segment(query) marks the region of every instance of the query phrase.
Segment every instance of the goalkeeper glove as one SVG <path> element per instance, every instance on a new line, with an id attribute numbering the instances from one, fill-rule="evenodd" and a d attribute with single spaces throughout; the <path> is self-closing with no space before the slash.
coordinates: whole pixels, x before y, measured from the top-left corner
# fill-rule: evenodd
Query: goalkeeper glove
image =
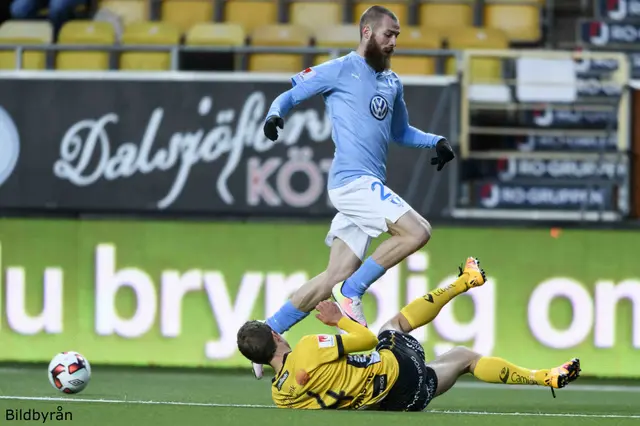
<path id="1" fill-rule="evenodd" d="M 447 140 L 444 138 L 437 142 L 436 147 L 436 156 L 431 159 L 431 165 L 437 165 L 437 171 L 441 171 L 446 164 L 447 163 L 455 158 L 455 155 L 452 148 Z"/>
<path id="2" fill-rule="evenodd" d="M 277 128 L 283 129 L 284 121 L 282 118 L 274 115 L 267 118 L 266 122 L 265 122 L 263 130 L 266 137 L 272 141 L 276 141 L 278 137 L 278 133 Z"/>

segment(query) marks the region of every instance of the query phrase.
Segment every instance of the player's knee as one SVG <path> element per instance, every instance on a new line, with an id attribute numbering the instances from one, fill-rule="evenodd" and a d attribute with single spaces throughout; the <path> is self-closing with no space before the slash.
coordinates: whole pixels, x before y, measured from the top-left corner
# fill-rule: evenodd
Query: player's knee
<path id="1" fill-rule="evenodd" d="M 419 249 L 426 245 L 429 240 L 431 236 L 432 227 L 427 221 L 421 222 L 417 225 L 416 225 L 409 236 L 411 243 L 415 249 Z"/>
<path id="2" fill-rule="evenodd" d="M 406 319 L 402 314 L 398 314 L 389 320 L 380 328 L 379 333 L 388 330 L 393 330 L 398 331 L 404 333 L 409 333 L 412 329 L 412 328 Z"/>
<path id="3" fill-rule="evenodd" d="M 465 370 L 473 370 L 477 361 L 483 356 L 467 348 L 462 346 L 454 347 L 449 353 L 458 360 L 465 368 Z"/>

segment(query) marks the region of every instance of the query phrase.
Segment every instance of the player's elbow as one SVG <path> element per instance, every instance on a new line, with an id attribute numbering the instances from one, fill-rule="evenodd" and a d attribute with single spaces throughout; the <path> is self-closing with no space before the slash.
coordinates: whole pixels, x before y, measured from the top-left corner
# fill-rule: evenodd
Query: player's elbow
<path id="1" fill-rule="evenodd" d="M 404 129 L 400 131 L 398 130 L 392 133 L 392 140 L 396 143 L 400 145 L 405 145 L 406 138 L 406 134 L 404 130 Z"/>
<path id="2" fill-rule="evenodd" d="M 367 346 L 366 347 L 365 349 L 362 350 L 370 350 L 374 348 L 375 348 L 379 341 L 378 340 L 375 334 L 371 332 L 369 332 L 367 336 L 366 340 L 363 340 L 363 346 Z"/>
<path id="3" fill-rule="evenodd" d="M 369 343 L 369 348 L 372 349 L 376 347 L 379 342 L 376 336 L 372 333 L 371 336 Z"/>
<path id="4" fill-rule="evenodd" d="M 345 352 L 348 353 L 367 351 L 374 349 L 378 343 L 378 340 L 374 333 L 373 333 L 367 329 L 366 332 L 359 332 L 355 335 L 351 334 L 341 336 L 343 343 Z"/>
<path id="5" fill-rule="evenodd" d="M 400 133 L 399 131 L 397 138 L 395 139 L 397 144 L 407 147 L 415 147 L 415 143 L 413 142 L 415 139 L 415 135 L 411 127 L 407 126 Z"/>

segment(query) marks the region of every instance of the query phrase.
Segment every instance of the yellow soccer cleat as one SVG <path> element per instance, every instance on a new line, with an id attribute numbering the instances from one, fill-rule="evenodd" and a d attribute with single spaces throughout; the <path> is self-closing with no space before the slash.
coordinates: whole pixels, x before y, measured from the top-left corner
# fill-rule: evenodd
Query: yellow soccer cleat
<path id="1" fill-rule="evenodd" d="M 467 289 L 482 286 L 487 280 L 485 271 L 479 267 L 480 261 L 473 257 L 469 257 L 466 261 L 464 268 L 459 266 L 459 275 L 457 276 L 462 276 L 464 274 L 468 274 L 469 278 L 467 282 Z"/>
<path id="2" fill-rule="evenodd" d="M 563 388 L 577 379 L 580 375 L 581 370 L 580 361 L 577 357 L 560 366 L 549 370 L 544 380 L 545 385 L 550 387 L 555 399 L 555 394 L 554 389 L 558 389 Z"/>

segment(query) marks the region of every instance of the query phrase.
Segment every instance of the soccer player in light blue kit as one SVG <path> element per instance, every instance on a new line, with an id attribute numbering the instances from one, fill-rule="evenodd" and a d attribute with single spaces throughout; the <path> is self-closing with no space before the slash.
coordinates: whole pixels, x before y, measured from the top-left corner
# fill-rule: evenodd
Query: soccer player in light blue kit
<path id="1" fill-rule="evenodd" d="M 281 334 L 306 317 L 318 303 L 332 295 L 347 316 L 367 327 L 360 300 L 368 287 L 392 267 L 425 245 L 431 236 L 431 225 L 397 195 L 385 185 L 388 145 L 392 141 L 404 146 L 416 148 L 436 148 L 436 156 L 431 160 L 439 172 L 455 156 L 445 137 L 423 132 L 409 125 L 407 111 L 403 96 L 403 87 L 397 75 L 390 70 L 390 58 L 394 51 L 400 28 L 396 15 L 384 7 L 372 6 L 362 16 L 360 22 L 361 41 L 357 51 L 303 71 L 292 78 L 293 88 L 277 97 L 269 109 L 264 127 L 265 136 L 274 141 L 278 138 L 277 128 L 284 128 L 284 119 L 294 106 L 316 95 L 322 95 L 333 124 L 332 136 L 336 149 L 328 180 L 328 193 L 333 206 L 338 210 L 326 238 L 326 244 L 331 247 L 327 269 L 299 288 L 291 298 L 266 323 L 277 333 Z M 372 238 L 377 237 L 386 231 L 392 236 L 382 243 L 369 258 L 364 258 Z M 253 364 L 254 373 L 258 379 L 263 375 L 262 365 Z"/>

